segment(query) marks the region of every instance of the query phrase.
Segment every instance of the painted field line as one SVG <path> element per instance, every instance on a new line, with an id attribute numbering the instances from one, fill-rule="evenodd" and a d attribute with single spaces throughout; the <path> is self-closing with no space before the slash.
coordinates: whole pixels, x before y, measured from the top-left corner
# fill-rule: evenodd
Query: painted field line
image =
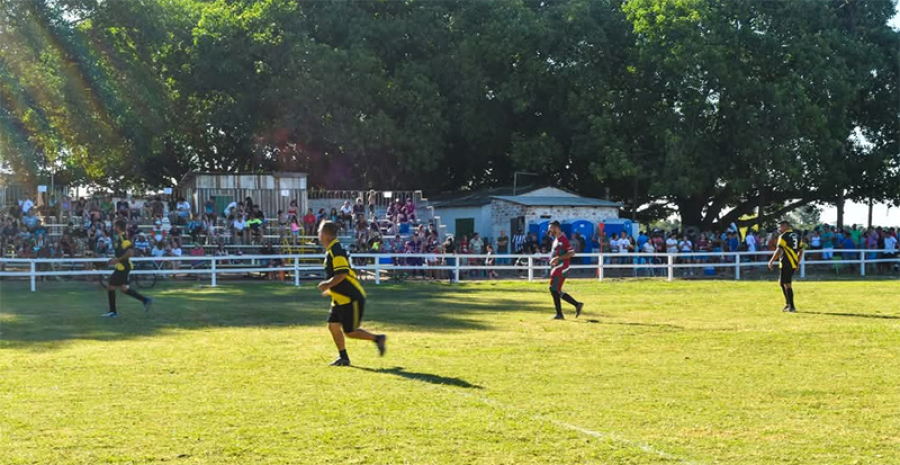
<path id="1" fill-rule="evenodd" d="M 501 410 L 506 413 L 514 412 L 516 416 L 528 418 L 535 421 L 549 423 L 559 427 L 571 430 L 596 439 L 607 440 L 629 447 L 637 448 L 648 454 L 685 465 L 703 465 L 701 463 L 663 451 L 643 442 L 633 441 L 612 433 L 600 432 L 557 420 L 546 416 L 532 414 L 526 410 L 485 397 L 442 385 L 437 385 L 441 390 L 478 401 Z M 424 384 L 436 385 L 420 381 Z"/>

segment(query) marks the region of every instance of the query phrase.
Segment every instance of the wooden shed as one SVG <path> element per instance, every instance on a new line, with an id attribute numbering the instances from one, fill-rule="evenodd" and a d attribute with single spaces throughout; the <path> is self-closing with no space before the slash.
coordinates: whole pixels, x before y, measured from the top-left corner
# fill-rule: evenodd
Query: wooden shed
<path id="1" fill-rule="evenodd" d="M 206 172 L 189 172 L 182 180 L 178 189 L 178 194 L 188 199 L 195 213 L 201 211 L 204 203 L 211 197 L 215 200 L 217 212 L 221 215 L 227 205 L 233 201 L 239 201 L 251 196 L 254 203 L 260 205 L 267 218 L 275 218 L 279 210 L 287 211 L 291 200 L 297 200 L 300 214 L 305 213 L 308 204 L 307 191 L 307 174 L 298 172 L 279 172 L 248 174 L 240 173 Z"/>

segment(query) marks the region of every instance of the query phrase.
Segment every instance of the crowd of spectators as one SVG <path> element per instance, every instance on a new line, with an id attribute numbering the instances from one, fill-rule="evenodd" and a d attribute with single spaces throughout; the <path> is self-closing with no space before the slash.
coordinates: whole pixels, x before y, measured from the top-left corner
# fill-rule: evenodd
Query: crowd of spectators
<path id="1" fill-rule="evenodd" d="M 279 252 L 266 235 L 287 238 L 293 244 L 316 235 L 319 225 L 326 220 L 337 223 L 345 235 L 353 238 L 349 249 L 353 252 L 405 255 L 425 254 L 389 259 L 392 264 L 413 267 L 408 274 L 436 279 L 450 277 L 447 271 L 438 271 L 434 267 L 455 265 L 455 259 L 444 254 L 489 256 L 474 258 L 459 257 L 460 265 L 478 266 L 505 265 L 525 265 L 527 261 L 503 259 L 507 254 L 528 255 L 536 265 L 546 265 L 553 240 L 549 235 L 526 234 L 520 229 L 509 235 L 503 230 L 497 238 L 485 238 L 478 235 L 440 238 L 434 223 L 420 222 L 412 198 L 398 199 L 379 212 L 376 206 L 377 193 L 371 190 L 367 196 L 345 201 L 340 208 L 300 211 L 297 200 L 291 200 L 288 209 L 269 219 L 251 197 L 228 204 L 220 214 L 213 198 L 208 199 L 194 214 L 190 202 L 183 198 L 156 196 L 146 199 L 100 197 L 75 199 L 67 197 L 58 200 L 51 196 L 39 208 L 31 198 L 19 199 L 0 220 L 0 244 L 5 256 L 28 257 L 80 257 L 106 256 L 112 253 L 112 224 L 119 219 L 128 221 L 128 238 L 134 243 L 136 256 L 163 257 L 182 257 L 189 248 L 191 256 L 204 253 L 203 245 L 217 244 L 216 255 L 227 255 L 223 239 L 229 236 L 233 245 L 256 245 L 269 255 Z M 624 232 L 614 235 L 601 230 L 589 238 L 575 231 L 569 238 L 576 252 L 605 253 L 607 263 L 659 264 L 667 260 L 662 257 L 627 257 L 635 253 L 675 254 L 678 263 L 700 264 L 734 262 L 729 252 L 760 252 L 760 256 L 743 255 L 743 261 L 761 261 L 776 248 L 777 234 L 773 231 L 738 230 L 729 228 L 720 232 L 687 233 L 683 231 L 644 230 L 633 236 Z M 898 257 L 898 229 L 852 226 L 840 229 L 829 225 L 821 225 L 800 231 L 805 249 L 816 251 L 808 260 L 859 259 L 859 253 L 845 250 L 866 250 L 867 260 Z M 51 216 L 65 226 L 60 234 L 50 235 L 43 220 Z M 463 277 L 498 277 L 494 270 L 468 270 Z M 576 258 L 575 263 L 596 263 L 596 259 Z M 875 268 L 886 272 L 892 264 L 880 264 Z M 684 268 L 684 274 L 694 274 L 695 268 Z M 273 259 L 266 263 L 281 264 Z"/>

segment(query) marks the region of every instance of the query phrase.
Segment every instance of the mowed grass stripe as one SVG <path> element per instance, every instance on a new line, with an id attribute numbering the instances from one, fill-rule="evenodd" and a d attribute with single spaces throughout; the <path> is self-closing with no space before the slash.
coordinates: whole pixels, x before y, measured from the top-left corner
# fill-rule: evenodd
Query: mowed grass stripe
<path id="1" fill-rule="evenodd" d="M 391 334 L 388 356 L 379 360 L 372 345 L 349 342 L 350 355 L 359 369 L 337 370 L 324 366 L 336 355 L 323 324 L 328 305 L 312 288 L 253 283 L 225 287 L 159 286 L 152 291 L 161 304 L 147 317 L 129 298 L 120 299 L 122 317 L 113 321 L 99 319 L 106 303 L 103 291 L 83 284 L 48 286 L 37 295 L 5 282 L 0 290 L 0 386 L 5 405 L 0 414 L 2 463 L 372 463 L 854 463 L 897 463 L 897 406 L 900 305 L 897 282 L 798 283 L 799 315 L 780 314 L 780 293 L 772 283 L 625 281 L 570 281 L 571 294 L 589 303 L 584 320 L 554 323 L 545 284 L 509 283 L 371 286 L 364 326 Z"/>

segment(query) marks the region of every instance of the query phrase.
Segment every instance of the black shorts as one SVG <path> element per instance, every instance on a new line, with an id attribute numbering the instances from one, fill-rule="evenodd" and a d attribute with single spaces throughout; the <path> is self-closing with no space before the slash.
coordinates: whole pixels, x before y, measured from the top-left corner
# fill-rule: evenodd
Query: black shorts
<path id="1" fill-rule="evenodd" d="M 782 265 L 781 270 L 779 284 L 791 284 L 793 275 L 795 270 L 789 265 Z"/>
<path id="2" fill-rule="evenodd" d="M 363 317 L 365 304 L 365 300 L 353 301 L 347 304 L 332 306 L 328 320 L 329 323 L 341 323 L 344 332 L 347 333 L 357 330 Z"/>
<path id="3" fill-rule="evenodd" d="M 130 271 L 122 270 L 115 270 L 109 278 L 108 283 L 111 286 L 116 286 L 116 287 L 129 284 L 130 276 Z"/>

